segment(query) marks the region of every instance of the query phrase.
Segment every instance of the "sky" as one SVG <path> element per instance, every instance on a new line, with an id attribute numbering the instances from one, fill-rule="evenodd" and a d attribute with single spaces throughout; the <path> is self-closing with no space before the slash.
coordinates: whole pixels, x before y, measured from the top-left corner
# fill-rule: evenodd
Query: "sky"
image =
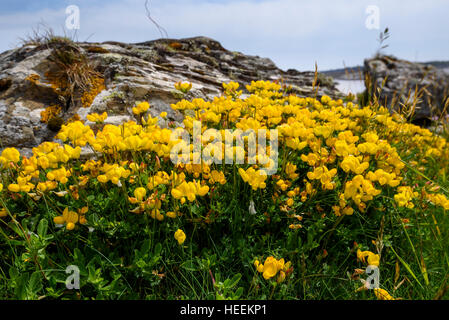
<path id="1" fill-rule="evenodd" d="M 441 0 L 260 0 L 148 0 L 151 17 L 166 30 L 169 38 L 181 38 L 197 36 L 206 36 L 219 41 L 228 50 L 271 58 L 281 69 L 313 70 L 316 62 L 320 71 L 363 64 L 364 59 L 373 56 L 379 47 L 378 36 L 388 26 L 391 36 L 385 43 L 388 47 L 384 49 L 384 53 L 413 61 L 449 60 L 449 1 Z M 16 47 L 24 37 L 43 24 L 53 29 L 56 34 L 74 35 L 78 41 L 104 42 L 109 40 L 132 43 L 157 39 L 162 37 L 159 31 L 146 15 L 144 0 L 0 0 L 0 52 Z M 65 8 L 73 4 L 79 8 L 79 30 L 67 30 L 66 22 L 68 15 Z"/>

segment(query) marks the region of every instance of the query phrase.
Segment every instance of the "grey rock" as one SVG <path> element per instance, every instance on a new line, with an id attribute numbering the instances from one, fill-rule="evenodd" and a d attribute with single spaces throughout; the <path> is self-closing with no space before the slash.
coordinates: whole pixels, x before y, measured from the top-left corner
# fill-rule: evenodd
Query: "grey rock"
<path id="1" fill-rule="evenodd" d="M 449 93 L 449 75 L 445 72 L 430 65 L 421 64 L 395 58 L 391 56 L 376 56 L 376 57 L 364 60 L 365 72 L 371 78 L 372 92 L 376 92 L 377 88 L 381 88 L 380 101 L 392 111 L 397 109 L 400 105 L 416 106 L 415 113 L 412 119 L 417 123 L 428 123 L 429 119 L 440 112 L 444 107 L 445 100 Z M 415 101 L 415 94 L 420 95 L 419 99 Z M 386 79 L 383 86 L 384 79 Z"/>
<path id="2" fill-rule="evenodd" d="M 114 42 L 96 43 L 76 43 L 77 48 L 86 56 L 89 63 L 104 77 L 106 89 L 97 95 L 90 107 L 84 109 L 76 100 L 61 116 L 65 121 L 77 113 L 83 121 L 89 113 L 96 113 L 108 112 L 109 118 L 106 122 L 115 124 L 135 118 L 131 110 L 136 103 L 147 100 L 151 105 L 150 112 L 153 117 L 165 111 L 168 115 L 168 119 L 180 123 L 183 117 L 179 112 L 171 109 L 170 105 L 184 98 L 188 99 L 199 98 L 209 100 L 223 93 L 222 82 L 238 81 L 246 95 L 245 86 L 253 80 L 281 80 L 287 85 L 291 85 L 294 92 L 301 96 L 315 95 L 313 88 L 315 72 L 284 71 L 280 69 L 269 59 L 226 50 L 219 42 L 205 37 L 182 39 L 163 39 L 134 44 Z M 59 105 L 64 109 L 64 104 L 58 95 L 45 80 L 46 72 L 55 67 L 51 59 L 51 48 L 46 45 L 26 45 L 0 54 L 0 146 L 5 147 L 13 146 L 27 150 L 45 141 L 54 139 L 55 133 L 48 129 L 46 124 L 40 122 L 40 112 L 50 105 Z M 334 98 L 343 98 L 343 94 L 337 90 L 330 78 L 320 74 L 317 96 L 328 95 Z M 193 89 L 185 95 L 175 91 L 174 84 L 179 81 L 192 82 Z M 38 75 L 41 79 L 36 85 L 25 79 L 32 75 Z"/>

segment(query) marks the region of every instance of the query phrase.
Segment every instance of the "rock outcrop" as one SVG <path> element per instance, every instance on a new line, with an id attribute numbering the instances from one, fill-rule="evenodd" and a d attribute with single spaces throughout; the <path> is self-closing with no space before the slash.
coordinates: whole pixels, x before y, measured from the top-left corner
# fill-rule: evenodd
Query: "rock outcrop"
<path id="1" fill-rule="evenodd" d="M 449 75 L 445 72 L 430 65 L 420 64 L 398 59 L 391 56 L 378 56 L 374 58 L 365 60 L 364 64 L 365 74 L 368 74 L 371 80 L 372 92 L 377 92 L 375 88 L 382 88 L 380 98 L 383 105 L 387 106 L 391 109 L 403 106 L 416 107 L 413 122 L 427 124 L 431 117 L 439 114 L 444 107 L 445 102 L 449 94 Z"/>
<path id="2" fill-rule="evenodd" d="M 0 147 L 30 148 L 53 138 L 59 125 L 43 122 L 41 112 L 51 105 L 58 109 L 60 122 L 65 122 L 74 116 L 86 121 L 86 115 L 95 112 L 100 113 L 107 111 L 109 115 L 107 123 L 120 123 L 134 118 L 131 109 L 137 101 L 148 101 L 152 107 L 151 111 L 153 116 L 163 111 L 167 111 L 169 119 L 180 122 L 182 117 L 170 108 L 170 104 L 179 101 L 181 93 L 174 90 L 174 84 L 179 81 L 192 82 L 193 88 L 184 98 L 197 98 L 210 99 L 222 93 L 222 82 L 237 81 L 243 86 L 254 80 L 279 80 L 290 86 L 297 95 L 310 96 L 315 94 L 313 85 L 315 73 L 311 72 L 300 72 L 295 70 L 281 71 L 270 59 L 246 55 L 224 49 L 219 42 L 203 37 L 185 39 L 177 40 L 164 39 L 134 44 L 113 42 L 95 43 L 72 43 L 66 40 L 58 39 L 41 44 L 28 44 L 16 49 L 5 52 L 0 55 Z M 75 73 L 84 70 L 82 63 L 88 65 L 101 81 L 92 88 L 84 88 L 80 84 L 76 93 L 77 75 L 68 77 L 63 86 L 57 76 L 61 64 L 70 72 Z M 319 74 L 317 96 L 328 95 L 335 98 L 343 96 L 333 85 L 332 78 Z"/>

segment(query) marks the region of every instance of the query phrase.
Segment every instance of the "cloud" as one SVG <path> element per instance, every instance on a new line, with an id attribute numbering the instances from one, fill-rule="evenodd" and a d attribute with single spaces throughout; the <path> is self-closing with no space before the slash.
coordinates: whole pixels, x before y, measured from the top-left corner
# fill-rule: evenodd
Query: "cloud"
<path id="1" fill-rule="evenodd" d="M 223 1 L 189 0 L 160 1 L 153 0 L 150 7 L 152 16 L 158 23 L 166 29 L 170 37 L 176 38 L 203 35 L 216 39 L 230 50 L 239 51 L 249 54 L 269 57 L 282 68 L 313 69 L 316 60 L 321 69 L 341 67 L 344 60 L 346 65 L 361 64 L 365 58 L 373 54 L 377 47 L 378 30 L 369 30 L 365 27 L 366 5 L 379 5 L 381 27 L 389 26 L 392 34 L 388 51 L 400 57 L 415 60 L 448 59 L 449 45 L 449 34 L 444 30 L 449 30 L 449 20 L 444 16 L 449 8 L 449 4 L 442 0 L 417 1 L 411 0 L 406 2 L 379 0 L 366 1 L 362 0 L 325 1 L 271 0 L 260 1 L 242 0 Z M 147 19 L 144 7 L 145 0 L 97 1 L 78 0 L 72 2 L 81 8 L 81 28 L 78 33 L 78 40 L 100 41 L 113 40 L 127 42 L 140 42 L 160 38 L 159 30 Z M 23 36 L 42 19 L 49 25 L 60 31 L 65 21 L 64 7 L 51 7 L 35 12 L 8 13 L 0 16 L 0 36 L 2 40 L 0 50 L 6 50 L 8 45 L 15 44 L 18 36 Z"/>

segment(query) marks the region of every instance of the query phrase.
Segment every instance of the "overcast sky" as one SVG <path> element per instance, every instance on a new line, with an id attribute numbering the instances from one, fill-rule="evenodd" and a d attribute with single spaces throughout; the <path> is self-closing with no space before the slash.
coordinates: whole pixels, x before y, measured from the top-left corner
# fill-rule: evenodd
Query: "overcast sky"
<path id="1" fill-rule="evenodd" d="M 226 49 L 270 58 L 282 69 L 312 70 L 316 61 L 320 70 L 363 64 L 363 58 L 372 56 L 378 47 L 377 39 L 380 31 L 390 27 L 391 37 L 387 42 L 389 46 L 384 52 L 413 61 L 449 60 L 449 1 L 443 0 L 262 0 L 149 0 L 149 6 L 152 16 L 167 32 L 170 38 L 180 38 L 202 35 L 217 39 Z M 0 0 L 0 52 L 10 49 L 19 44 L 19 38 L 27 35 L 42 21 L 57 33 L 63 34 L 67 15 L 65 11 L 68 5 L 77 5 L 80 10 L 80 28 L 77 33 L 78 41 L 104 41 L 139 42 L 161 38 L 158 29 L 146 18 L 145 0 L 38 0 Z M 379 30 L 366 28 L 366 21 L 373 23 L 374 16 L 366 12 L 368 6 L 376 6 L 379 10 Z"/>

